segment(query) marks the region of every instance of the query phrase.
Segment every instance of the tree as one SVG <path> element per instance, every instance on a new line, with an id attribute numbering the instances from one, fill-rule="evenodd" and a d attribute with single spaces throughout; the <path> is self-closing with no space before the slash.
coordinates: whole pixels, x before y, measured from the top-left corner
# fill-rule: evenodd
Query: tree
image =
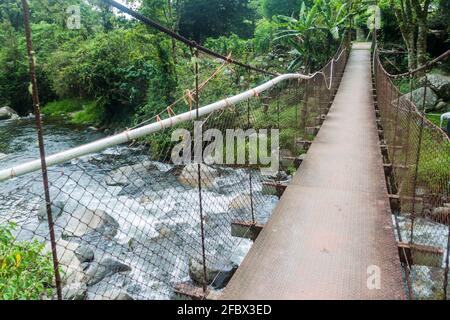
<path id="1" fill-rule="evenodd" d="M 346 24 L 349 16 L 347 5 L 338 0 L 332 1 L 316 0 L 313 6 L 309 8 L 303 2 L 297 19 L 293 17 L 283 16 L 278 16 L 280 30 L 277 36 L 277 40 L 286 40 L 288 44 L 294 49 L 291 52 L 294 58 L 289 67 L 291 70 L 296 68 L 302 63 L 307 72 L 313 67 L 318 67 L 323 63 L 323 59 L 328 59 L 334 50 L 334 46 L 340 38 L 341 30 Z"/>
<path id="2" fill-rule="evenodd" d="M 279 15 L 288 16 L 293 16 L 297 17 L 301 7 L 303 0 L 262 0 L 262 9 L 263 13 L 267 18 L 271 19 L 275 16 Z M 310 6 L 312 1 L 306 1 L 305 5 Z"/>
<path id="3" fill-rule="evenodd" d="M 411 70 L 426 63 L 427 59 L 427 35 L 429 30 L 428 25 L 428 18 L 430 7 L 432 0 L 390 0 L 389 4 L 394 10 L 395 14 L 408 54 L 408 67 Z"/>
<path id="4" fill-rule="evenodd" d="M 217 37 L 234 33 L 242 37 L 251 37 L 254 28 L 251 22 L 257 12 L 249 6 L 249 0 L 184 0 L 180 7 L 180 33 L 200 43 L 209 37 Z"/>

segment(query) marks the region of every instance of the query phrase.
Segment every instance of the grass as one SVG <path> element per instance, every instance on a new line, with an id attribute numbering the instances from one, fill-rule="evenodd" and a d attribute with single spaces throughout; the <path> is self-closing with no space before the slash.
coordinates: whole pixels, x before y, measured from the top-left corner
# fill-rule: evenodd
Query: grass
<path id="1" fill-rule="evenodd" d="M 47 104 L 43 107 L 42 112 L 45 115 L 53 117 L 62 117 L 75 112 L 79 111 L 83 109 L 83 101 L 76 99 L 64 99 L 57 101 L 51 102 Z"/>

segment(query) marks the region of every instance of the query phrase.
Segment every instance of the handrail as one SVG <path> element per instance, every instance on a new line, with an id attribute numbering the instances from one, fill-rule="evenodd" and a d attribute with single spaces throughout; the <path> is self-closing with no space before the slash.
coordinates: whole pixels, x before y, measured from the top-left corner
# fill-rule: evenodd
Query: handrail
<path id="1" fill-rule="evenodd" d="M 161 130 L 172 127 L 177 124 L 197 118 L 197 110 L 193 110 L 178 115 L 170 116 L 170 117 L 136 129 L 130 130 L 84 145 L 71 149 L 46 157 L 47 166 L 52 166 L 58 164 L 83 156 L 101 151 L 110 147 L 123 144 Z M 314 76 L 307 76 L 300 74 L 286 74 L 277 77 L 259 86 L 242 93 L 202 107 L 198 111 L 198 116 L 203 116 L 219 110 L 225 109 L 238 103 L 257 96 L 261 93 L 268 90 L 281 82 L 294 79 L 310 79 Z M 41 169 L 41 160 L 35 160 L 4 170 L 0 171 L 0 181 L 8 180 Z"/>

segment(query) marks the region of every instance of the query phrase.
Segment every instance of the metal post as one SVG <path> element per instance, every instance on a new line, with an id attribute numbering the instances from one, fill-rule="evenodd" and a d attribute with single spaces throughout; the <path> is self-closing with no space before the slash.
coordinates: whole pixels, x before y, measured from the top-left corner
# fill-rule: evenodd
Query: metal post
<path id="1" fill-rule="evenodd" d="M 418 169 L 420 162 L 420 157 L 422 141 L 423 137 L 424 121 L 424 114 L 427 89 L 428 84 L 427 77 L 425 74 L 425 79 L 424 96 L 422 106 L 421 118 L 419 134 L 419 140 L 418 144 L 417 151 L 415 166 L 415 172 L 413 178 L 413 201 L 412 208 L 411 235 L 410 242 L 412 245 L 413 241 L 414 230 L 415 216 L 416 198 L 417 194 L 416 190 L 417 184 Z"/>
<path id="2" fill-rule="evenodd" d="M 450 247 L 450 225 L 449 223 L 448 234 L 447 250 L 446 255 L 445 266 L 444 273 L 445 271 L 444 278 L 444 290 L 443 299 L 446 300 L 448 299 L 447 294 L 448 296 L 448 275 L 450 270 L 449 269 L 449 265 Z"/>
<path id="3" fill-rule="evenodd" d="M 253 199 L 253 191 L 252 170 L 250 166 L 249 168 L 249 186 L 251 211 L 252 223 L 255 224 L 254 206 Z M 250 118 L 250 99 L 248 99 L 247 102 L 247 129 L 250 129 L 251 125 Z"/>
<path id="4" fill-rule="evenodd" d="M 35 53 L 33 48 L 30 24 L 29 8 L 27 0 L 22 0 L 22 4 L 24 24 L 29 64 L 29 71 L 32 90 L 32 94 L 37 132 L 41 163 L 42 173 L 47 215 L 53 262 L 54 275 L 58 300 L 62 300 L 61 281 L 59 270 L 59 265 L 56 248 L 56 242 L 54 230 L 54 224 L 51 209 L 51 201 L 50 197 L 48 176 L 45 153 L 42 124 L 41 121 L 40 106 L 39 95 L 36 76 L 35 65 Z"/>
<path id="5" fill-rule="evenodd" d="M 198 175 L 198 180 L 199 202 L 200 217 L 201 235 L 202 258 L 203 268 L 203 272 L 204 282 L 202 288 L 203 288 L 203 292 L 206 298 L 207 286 L 207 280 L 206 259 L 205 238 L 204 221 L 202 201 L 202 193 L 201 170 L 201 163 L 197 163 Z M 195 85 L 196 89 L 195 93 L 196 113 L 196 119 L 199 120 L 199 106 L 200 108 L 199 99 L 199 75 L 198 54 L 198 50 L 194 48 L 195 62 Z"/>

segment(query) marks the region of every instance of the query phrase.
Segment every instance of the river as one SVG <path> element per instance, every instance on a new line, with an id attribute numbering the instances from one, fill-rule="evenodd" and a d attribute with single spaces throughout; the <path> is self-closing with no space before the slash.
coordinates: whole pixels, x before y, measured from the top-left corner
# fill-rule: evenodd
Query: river
<path id="1" fill-rule="evenodd" d="M 177 178 L 181 169 L 167 163 L 152 161 L 146 148 L 138 145 L 115 147 L 49 168 L 50 190 L 55 218 L 55 232 L 62 251 L 58 251 L 60 261 L 74 256 L 70 248 L 77 248 L 77 262 L 70 261 L 67 268 L 63 270 L 66 289 L 72 285 L 76 288 L 78 295 L 86 299 L 117 298 L 113 290 L 131 299 L 174 299 L 173 288 L 180 283 L 191 283 L 190 266 L 201 251 L 201 243 L 198 189 L 181 184 Z M 211 186 L 206 186 L 202 192 L 203 213 L 205 217 L 207 264 L 225 274 L 241 263 L 253 242 L 230 236 L 230 222 L 237 219 L 249 220 L 251 215 L 245 202 L 248 191 L 249 171 L 245 169 L 213 168 L 214 176 Z M 30 241 L 34 239 L 45 243 L 49 240 L 47 222 L 39 215 L 44 206 L 41 177 L 39 171 L 0 184 L 0 224 L 9 221 L 18 223 L 17 241 Z M 13 121 L 0 121 L 0 152 L 6 155 L 0 162 L 0 170 L 37 158 L 39 153 L 33 119 L 21 119 Z M 45 147 L 48 155 L 90 142 L 103 137 L 102 133 L 88 128 L 70 125 L 63 122 L 44 119 Z M 262 223 L 266 222 L 278 200 L 275 196 L 263 194 L 257 171 L 253 172 L 254 178 L 253 201 L 257 220 Z M 80 249 L 92 253 L 81 259 L 79 253 Z M 92 213 L 94 218 L 86 222 L 86 216 Z M 88 229 L 95 226 L 95 233 Z"/>

